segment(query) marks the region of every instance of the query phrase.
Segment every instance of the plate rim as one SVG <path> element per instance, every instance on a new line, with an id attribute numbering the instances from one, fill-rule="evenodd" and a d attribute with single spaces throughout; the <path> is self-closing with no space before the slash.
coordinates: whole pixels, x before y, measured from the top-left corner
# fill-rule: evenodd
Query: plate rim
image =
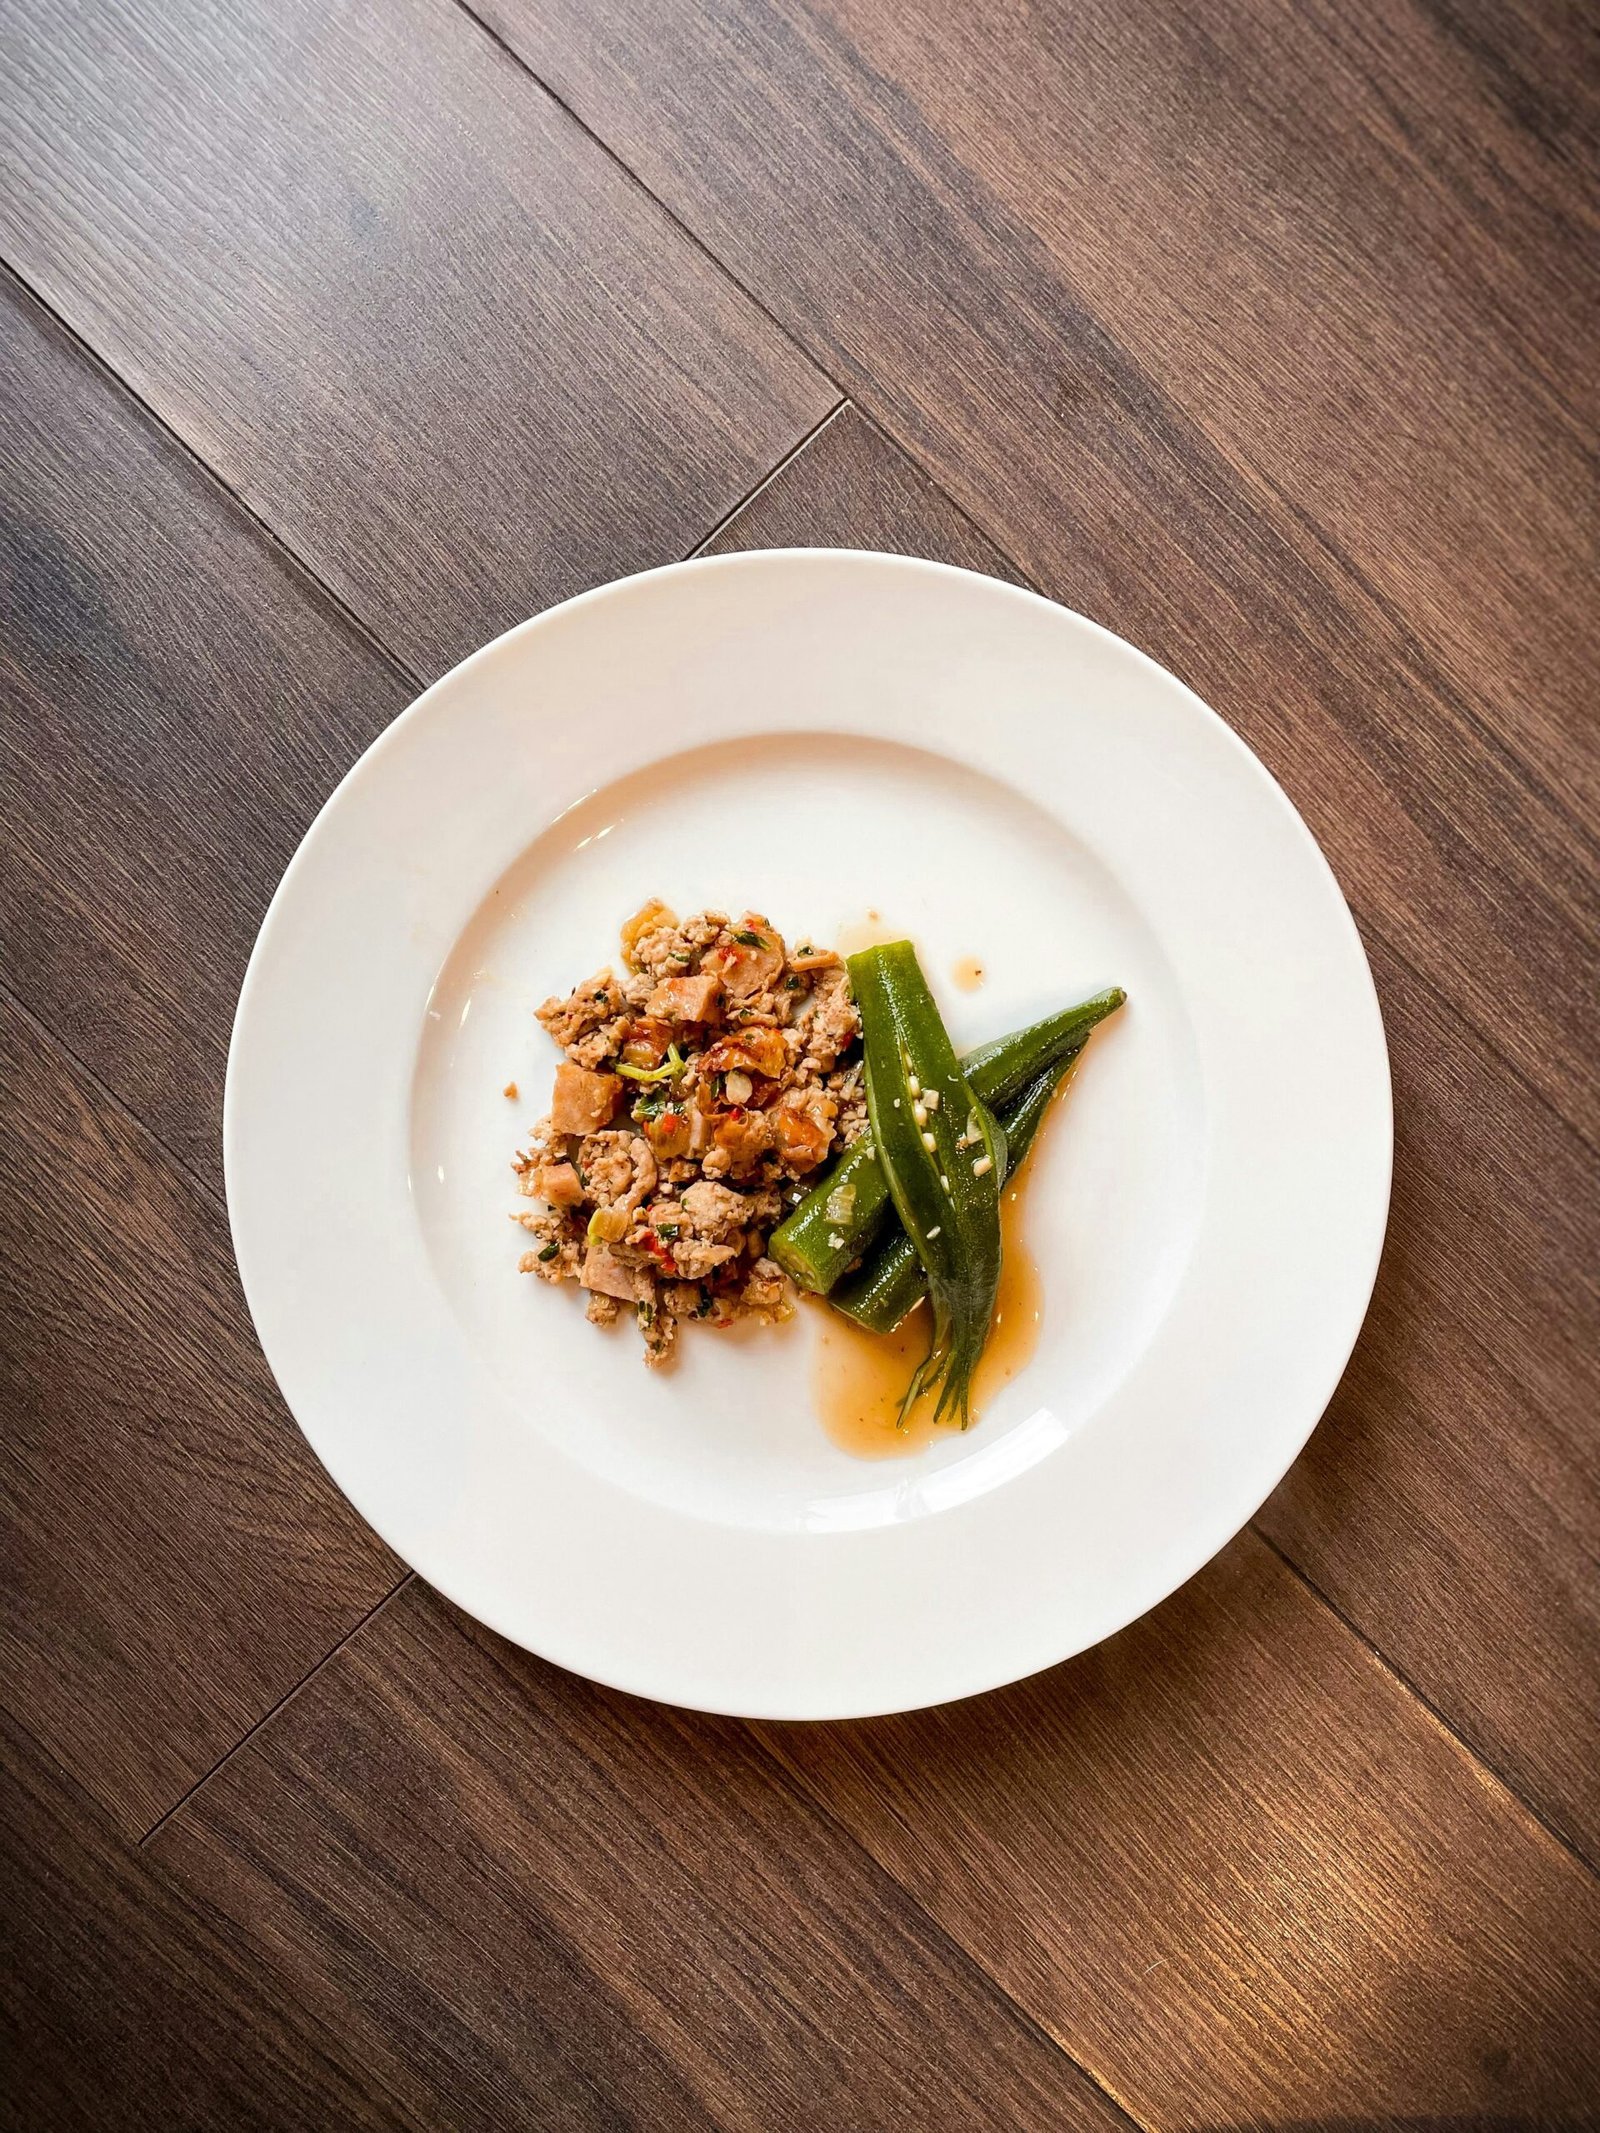
<path id="1" fill-rule="evenodd" d="M 595 585 L 507 628 L 456 663 L 415 695 L 351 762 L 308 823 L 267 904 L 248 958 L 232 1022 L 223 1090 L 222 1143 L 224 1186 L 236 1268 L 257 1339 L 284 1402 L 308 1447 L 354 1511 L 413 1573 L 474 1619 L 523 1649 L 609 1688 L 684 1708 L 761 1721 L 862 1719 L 927 1708 L 1009 1686 L 1091 1649 L 1169 1599 L 1247 1527 L 1301 1454 L 1343 1379 L 1369 1313 L 1384 1250 L 1392 1201 L 1394 1146 L 1393 1072 L 1381 1002 L 1359 927 L 1327 855 L 1276 775 L 1235 729 L 1180 676 L 1107 626 L 1032 587 L 933 559 L 874 549 L 801 546 L 730 551 L 669 562 Z M 461 1596 L 451 1575 L 426 1566 L 413 1544 L 402 1545 L 365 1509 L 295 1410 L 262 1325 L 257 1299 L 264 1278 L 241 1231 L 240 1074 L 250 1023 L 303 863 L 347 789 L 443 694 L 517 652 L 541 631 L 580 610 L 619 601 L 648 583 L 821 564 L 866 566 L 977 582 L 987 593 L 1065 618 L 1181 695 L 1222 736 L 1243 774 L 1264 788 L 1321 873 L 1371 1009 L 1382 1103 L 1370 1152 L 1377 1209 L 1358 1270 L 1352 1263 L 1352 1295 L 1361 1301 L 1329 1353 L 1337 1355 L 1303 1425 L 1285 1436 L 1286 1454 L 1254 1502 L 1220 1533 L 1197 1522 L 1195 1543 L 1176 1572 L 1121 1618 L 1046 1659 L 999 1671 L 975 1661 L 971 1675 L 935 1693 L 891 1701 L 826 1698 L 828 1708 L 797 1710 L 790 1701 L 743 1700 L 737 1707 L 650 1680 L 648 1662 L 630 1679 L 628 1668 L 602 1667 L 531 1638 L 495 1607 Z"/>

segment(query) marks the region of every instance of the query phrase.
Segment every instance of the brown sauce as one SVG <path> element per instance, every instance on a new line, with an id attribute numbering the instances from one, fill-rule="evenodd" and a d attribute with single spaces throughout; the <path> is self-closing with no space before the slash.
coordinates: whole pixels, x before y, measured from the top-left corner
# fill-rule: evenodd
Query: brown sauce
<path id="1" fill-rule="evenodd" d="M 903 1391 L 928 1345 L 928 1309 L 924 1303 L 891 1335 L 872 1335 L 819 1301 L 813 1305 L 819 1321 L 813 1368 L 813 1393 L 818 1414 L 832 1441 L 858 1457 L 877 1459 L 906 1455 L 924 1448 L 936 1435 L 933 1395 L 918 1403 L 902 1429 L 895 1426 Z M 976 1422 L 988 1400 L 1025 1367 L 1036 1349 L 1042 1317 L 1043 1290 L 1036 1265 L 1022 1238 L 1018 1186 L 1002 1194 L 1003 1267 L 994 1324 L 974 1382 L 973 1417 Z M 938 1435 L 954 1425 L 939 1425 Z"/>
<path id="2" fill-rule="evenodd" d="M 961 959 L 952 967 L 952 980 L 960 990 L 969 992 L 977 990 L 984 983 L 985 971 L 980 960 L 972 955 Z"/>

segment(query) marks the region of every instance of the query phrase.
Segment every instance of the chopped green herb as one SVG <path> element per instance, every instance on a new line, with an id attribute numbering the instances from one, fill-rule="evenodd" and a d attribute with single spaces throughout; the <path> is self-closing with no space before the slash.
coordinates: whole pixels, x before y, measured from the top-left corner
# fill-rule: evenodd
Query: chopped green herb
<path id="1" fill-rule="evenodd" d="M 746 930 L 739 930 L 733 936 L 737 943 L 749 947 L 761 947 L 765 945 L 762 936 L 754 931 Z"/>
<path id="2" fill-rule="evenodd" d="M 655 1307 L 653 1303 L 646 1301 L 640 1301 L 635 1308 L 639 1324 L 645 1327 L 652 1325 L 655 1315 Z"/>
<path id="3" fill-rule="evenodd" d="M 538 1254 L 539 1261 L 547 1263 L 558 1255 L 560 1249 L 558 1243 L 552 1242 L 543 1247 Z"/>
<path id="4" fill-rule="evenodd" d="M 681 1233 L 681 1225 L 675 1224 L 669 1224 L 660 1226 L 657 1233 L 660 1238 L 667 1241 L 677 1240 Z"/>

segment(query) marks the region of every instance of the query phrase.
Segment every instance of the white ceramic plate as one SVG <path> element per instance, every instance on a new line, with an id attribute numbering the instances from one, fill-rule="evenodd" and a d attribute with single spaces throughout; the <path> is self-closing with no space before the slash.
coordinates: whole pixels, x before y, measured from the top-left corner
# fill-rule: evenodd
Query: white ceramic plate
<path id="1" fill-rule="evenodd" d="M 1310 833 L 1255 756 L 1186 688 L 1119 639 L 1045 600 L 977 575 L 881 555 L 794 550 L 687 563 L 607 586 L 513 630 L 430 688 L 359 761 L 312 827 L 272 903 L 245 981 L 228 1065 L 227 1189 L 240 1270 L 266 1355 L 307 1438 L 360 1512 L 430 1582 L 492 1627 L 555 1661 L 627 1690 L 728 1713 L 815 1718 L 901 1710 L 1006 1683 L 1093 1644 L 1166 1596 L 1239 1530 L 1293 1460 L 1331 1395 L 1364 1317 L 1384 1232 L 1392 1155 L 1388 1061 L 1371 977 L 1347 906 Z M 543 1102 L 556 1055 L 530 1011 L 611 957 L 618 923 L 651 893 L 683 909 L 747 904 L 822 939 L 873 910 L 916 938 L 960 1045 L 982 1040 L 1114 981 L 1131 1002 L 1099 1035 L 1029 1174 L 1026 1215 L 1047 1298 L 1039 1351 L 974 1428 L 899 1462 L 863 1462 L 834 1447 L 812 1409 L 809 1318 L 768 1337 L 689 1337 L 673 1373 L 646 1374 L 633 1328 L 591 1329 L 576 1297 L 518 1274 L 509 1156 Z M 944 981 L 971 954 L 988 978 L 970 997 Z"/>

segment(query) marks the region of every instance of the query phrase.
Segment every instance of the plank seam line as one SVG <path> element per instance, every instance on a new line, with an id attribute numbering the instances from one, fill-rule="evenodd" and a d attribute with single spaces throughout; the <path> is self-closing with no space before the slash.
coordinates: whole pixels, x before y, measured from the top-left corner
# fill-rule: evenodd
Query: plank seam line
<path id="1" fill-rule="evenodd" d="M 1600 1869 L 1575 1842 L 1558 1830 L 1489 1757 L 1451 1724 L 1414 1681 L 1332 1600 L 1323 1588 L 1252 1518 L 1248 1529 L 1269 1548 L 1308 1592 L 1338 1620 L 1382 1669 L 1418 1704 L 1439 1729 L 1563 1851 L 1591 1877 L 1600 1880 Z M 55 1050 L 71 1061 L 85 1079 L 140 1131 L 207 1200 L 226 1212 L 225 1194 L 197 1174 L 153 1129 L 9 984 L 0 980 L 0 991 Z M 262 1719 L 138 1841 L 143 1845 L 186 1800 L 305 1684 L 302 1680 Z M 410 1571 L 307 1673 L 306 1681 L 416 1574 Z"/>
<path id="2" fill-rule="evenodd" d="M 0 269 L 26 303 L 47 318 L 97 374 L 164 439 L 171 444 L 212 489 L 226 497 L 271 549 L 312 592 L 318 603 L 331 611 L 408 686 L 414 697 L 428 686 L 321 575 L 181 434 L 8 259 L 0 256 Z"/>
<path id="3" fill-rule="evenodd" d="M 666 220 L 775 330 L 785 344 L 841 396 L 841 404 L 848 396 L 846 387 L 800 340 L 689 224 L 639 176 L 616 149 L 521 55 L 511 43 L 466 0 L 454 0 L 459 9 L 496 48 L 577 128 Z"/>
<path id="4" fill-rule="evenodd" d="M 834 409 L 817 425 L 816 430 L 782 460 L 741 505 L 719 522 L 690 553 L 697 556 L 713 540 L 784 471 L 801 450 L 842 415 L 849 412 L 876 436 L 888 451 L 899 455 L 946 509 L 961 521 L 983 547 L 989 549 L 1016 574 L 1018 583 L 1041 598 L 1051 599 L 1039 584 L 924 465 L 916 453 L 893 438 L 880 420 L 848 392 Z"/>
<path id="5" fill-rule="evenodd" d="M 243 1733 L 207 1771 L 197 1778 L 137 1841 L 141 1850 L 217 1775 L 263 1731 L 381 1611 L 416 1579 L 416 1573 L 408 1569 L 393 1587 L 379 1598 L 274 1704 Z"/>
<path id="6" fill-rule="evenodd" d="M 1140 2133 L 1154 2133 L 1154 2129 L 1109 2087 L 1105 2080 L 1080 2059 L 1068 2043 L 1018 2000 L 981 1958 L 940 1919 L 891 1867 L 881 1860 L 855 1828 L 837 1814 L 831 1802 L 774 1746 L 768 1743 L 757 1724 L 741 1720 L 750 1739 L 775 1770 L 788 1789 L 862 1857 L 872 1873 L 880 1875 L 914 1907 L 929 1930 L 944 1944 L 956 1961 L 976 1971 L 1010 2010 L 1022 2027 L 1067 2061 L 1096 2093 Z"/>
<path id="7" fill-rule="evenodd" d="M 924 480 L 1031 585 L 1038 589 L 1004 544 L 928 470 L 917 451 L 895 434 L 895 428 L 854 400 L 840 384 L 838 379 L 819 362 L 721 260 L 632 170 L 621 157 L 463 0 L 455 3 L 506 56 L 626 175 L 630 182 L 653 201 L 667 218 L 774 327 L 840 395 L 840 399 L 798 443 L 787 452 L 747 497 L 720 520 L 690 554 L 699 552 L 785 469 L 798 453 L 849 406 L 910 461 Z M 0 269 L 20 292 L 25 302 L 47 317 L 111 387 L 135 406 L 154 430 L 171 443 L 208 484 L 227 498 L 307 587 L 353 631 L 415 694 L 427 685 L 402 661 L 299 552 L 277 533 L 201 455 L 142 396 L 7 259 L 0 259 Z M 1306 1588 L 1342 1623 L 1473 1762 L 1525 1810 L 1526 1814 L 1591 1875 L 1600 1876 L 1600 1869 L 1554 1828 L 1528 1799 L 1449 1724 L 1427 1697 L 1382 1653 L 1299 1567 L 1274 1546 L 1274 1550 Z M 225 1194 L 204 1179 L 123 1099 L 117 1095 L 66 1041 L 10 986 L 0 982 L 0 989 L 67 1059 L 159 1148 L 173 1166 L 213 1203 L 226 1208 Z M 1574 1128 L 1547 1093 L 1527 1078 L 1512 1060 L 1505 1061 L 1526 1088 L 1570 1132 Z M 1381 927 L 1374 926 L 1389 948 L 1419 977 L 1411 958 L 1397 949 Z M 1477 1025 L 1454 1007 L 1450 1010 L 1478 1035 Z M 158 1823 L 140 1842 L 146 1842 L 163 1823 Z M 409 1573 L 394 1590 L 399 1591 L 414 1573 Z M 244 1738 L 248 1740 L 265 1720 L 261 1720 Z M 1264 1532 L 1258 1536 L 1273 1547 Z"/>
<path id="8" fill-rule="evenodd" d="M 639 176 L 612 145 L 466 0 L 457 0 L 457 5 L 508 58 L 583 132 L 715 267 L 846 400 L 853 396 L 837 374 L 823 364 L 815 350 L 781 320 L 688 223 Z M 1444 669 L 1422 646 L 1409 641 L 1407 652 L 1425 689 L 1459 716 L 1487 753 L 1491 754 L 1575 835 L 1587 841 L 1591 832 L 1545 784 L 1519 750 L 1485 722 Z M 1347 585 L 1375 599 L 1386 618 L 1409 640 L 1415 639 L 1409 625 L 1387 599 L 1380 597 L 1340 549 L 1269 481 L 1261 477 L 1268 492 L 1285 508 L 1288 518 L 1310 532 Z M 962 505 L 956 507 L 1017 568 L 1016 558 Z M 920 459 L 884 420 L 876 425 L 926 474 Z M 1176 414 L 1191 422 L 1183 406 L 1173 403 Z"/>
<path id="9" fill-rule="evenodd" d="M 51 1048 L 65 1058 L 101 1097 L 155 1147 L 180 1176 L 211 1204 L 227 1214 L 224 1190 L 203 1177 L 136 1111 L 126 1097 L 118 1093 L 34 1007 L 9 981 L 0 977 L 0 998 L 10 1002 Z"/>
<path id="10" fill-rule="evenodd" d="M 1513 1054 L 1496 1045 L 1493 1038 L 1462 1005 L 1443 992 L 1430 973 L 1394 938 L 1373 913 L 1357 920 L 1358 931 L 1371 934 L 1404 967 L 1441 1012 L 1469 1032 L 1549 1118 L 1559 1133 L 1586 1154 L 1600 1154 L 1600 1144 L 1563 1110 L 1552 1095 L 1532 1079 Z"/>
<path id="11" fill-rule="evenodd" d="M 787 469 L 850 405 L 848 398 L 842 396 L 818 422 L 794 443 L 760 480 L 716 522 L 708 533 L 688 550 L 683 560 L 694 559 L 773 484 Z"/>
<path id="12" fill-rule="evenodd" d="M 1430 1721 L 1464 1756 L 1481 1778 L 1485 1778 L 1591 1879 L 1600 1881 L 1600 1865 L 1591 1860 L 1579 1844 L 1556 1827 L 1501 1771 L 1486 1753 L 1459 1732 L 1408 1675 L 1394 1662 L 1254 1518 L 1247 1529 L 1271 1551 L 1306 1590 L 1338 1620 L 1384 1672 L 1419 1705 Z"/>

